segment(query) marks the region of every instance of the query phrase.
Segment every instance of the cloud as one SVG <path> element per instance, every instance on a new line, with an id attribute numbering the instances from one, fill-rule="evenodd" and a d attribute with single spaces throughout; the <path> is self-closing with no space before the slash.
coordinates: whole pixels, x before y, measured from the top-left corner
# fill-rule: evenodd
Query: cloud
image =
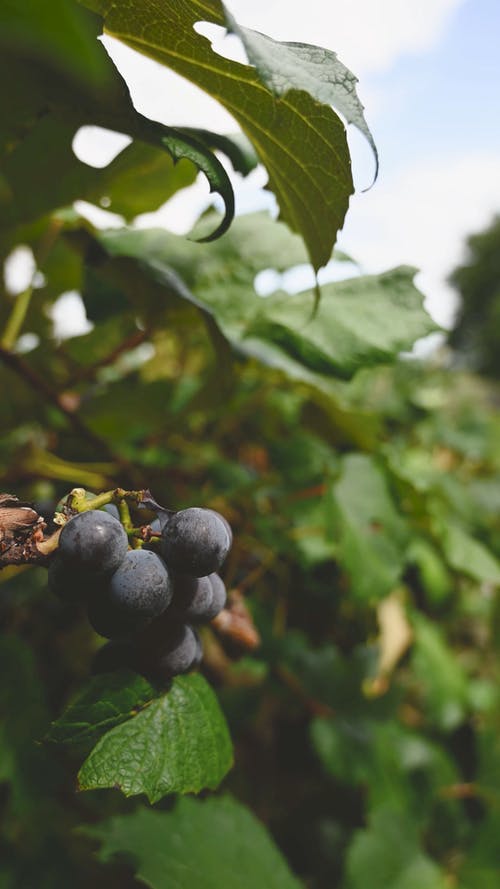
<path id="1" fill-rule="evenodd" d="M 361 262 L 367 271 L 376 272 L 394 265 L 406 263 L 421 269 L 418 283 L 427 296 L 427 307 L 437 322 L 447 326 L 451 323 L 456 303 L 454 292 L 445 282 L 449 273 L 465 256 L 465 240 L 469 235 L 486 227 L 500 208 L 500 157 L 496 154 L 478 151 L 463 157 L 439 157 L 408 166 L 393 177 L 379 182 L 370 192 L 354 196 L 339 245 Z"/>
<path id="2" fill-rule="evenodd" d="M 253 0 L 251 5 L 245 0 L 227 0 L 227 5 L 240 24 L 260 30 L 279 40 L 292 40 L 322 45 L 337 52 L 342 61 L 357 73 L 387 70 L 402 55 L 425 52 L 439 41 L 452 16 L 466 0 L 421 0 L 417 3 L 406 0 L 328 0 L 308 0 L 307 6 L 289 3 L 284 0 Z"/>

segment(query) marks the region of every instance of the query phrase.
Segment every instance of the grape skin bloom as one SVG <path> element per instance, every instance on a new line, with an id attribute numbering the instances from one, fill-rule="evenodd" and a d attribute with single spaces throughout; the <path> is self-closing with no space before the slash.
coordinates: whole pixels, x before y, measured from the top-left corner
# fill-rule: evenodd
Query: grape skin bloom
<path id="1" fill-rule="evenodd" d="M 127 553 L 128 547 L 128 537 L 121 523 L 112 516 L 102 510 L 89 510 L 72 517 L 63 528 L 59 540 L 58 551 L 61 557 L 76 566 L 84 568 L 90 568 L 97 573 L 110 573 L 116 570 Z"/>
<path id="2" fill-rule="evenodd" d="M 231 544 L 231 539 L 224 521 L 214 511 L 197 507 L 191 507 L 175 513 L 169 520 L 166 526 L 163 544 L 163 555 L 169 565 L 176 571 L 198 577 L 204 577 L 218 570 L 228 554 Z"/>
<path id="3" fill-rule="evenodd" d="M 120 565 L 112 576 L 110 582 L 110 602 L 114 602 L 119 609 L 133 613 L 140 613 L 152 618 L 162 613 L 170 604 L 172 597 L 172 587 L 167 567 L 161 558 L 152 551 L 141 549 L 128 551 Z"/>

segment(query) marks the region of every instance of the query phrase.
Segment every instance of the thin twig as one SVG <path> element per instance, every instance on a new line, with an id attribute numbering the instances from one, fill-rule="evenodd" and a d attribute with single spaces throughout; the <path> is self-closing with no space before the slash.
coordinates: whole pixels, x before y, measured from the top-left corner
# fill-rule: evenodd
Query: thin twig
<path id="1" fill-rule="evenodd" d="M 45 379 L 34 371 L 32 367 L 20 356 L 0 346 L 0 361 L 19 376 L 36 392 L 57 409 L 65 418 L 75 433 L 94 447 L 100 454 L 113 463 L 120 469 L 127 473 L 128 477 L 135 483 L 137 476 L 135 468 L 129 461 L 114 452 L 106 441 L 97 435 L 81 420 L 79 416 L 67 407 L 64 401 Z"/>
<path id="2" fill-rule="evenodd" d="M 62 413 L 78 435 L 90 442 L 101 450 L 105 449 L 110 457 L 111 456 L 107 445 L 86 426 L 77 415 L 65 406 L 64 402 L 58 394 L 42 376 L 38 375 L 28 363 L 19 355 L 0 345 L 0 360 L 11 370 L 19 376 L 35 391 Z"/>
<path id="3" fill-rule="evenodd" d="M 94 378 L 96 373 L 103 368 L 113 365 L 120 356 L 141 344 L 150 337 L 151 331 L 146 329 L 137 331 L 132 334 L 105 356 L 98 361 L 89 366 L 83 367 L 74 373 L 65 384 L 66 388 L 70 388 L 84 381 Z"/>
<path id="4" fill-rule="evenodd" d="M 45 564 L 50 551 L 43 544 L 46 525 L 43 519 L 31 505 L 20 500 L 14 495 L 3 492 L 0 496 L 0 568 L 12 565 L 35 564 Z M 42 550 L 38 549 L 38 545 L 42 545 Z"/>

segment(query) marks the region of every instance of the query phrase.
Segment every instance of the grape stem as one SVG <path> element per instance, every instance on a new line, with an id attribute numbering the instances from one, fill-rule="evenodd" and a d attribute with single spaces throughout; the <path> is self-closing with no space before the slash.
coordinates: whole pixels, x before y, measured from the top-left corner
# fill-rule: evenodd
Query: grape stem
<path id="1" fill-rule="evenodd" d="M 149 525 L 145 525 L 147 526 L 132 527 L 129 529 L 125 528 L 129 537 L 137 537 L 143 540 L 147 538 L 147 540 L 159 540 L 162 538 L 162 534 L 149 531 L 150 527 Z M 145 536 L 145 531 L 147 533 Z"/>
<path id="2" fill-rule="evenodd" d="M 120 521 L 129 538 L 132 548 L 137 549 L 142 547 L 143 539 L 140 529 L 134 528 L 131 517 L 128 501 L 135 503 L 139 503 L 144 497 L 143 491 L 126 491 L 120 487 L 110 491 L 101 493 L 92 499 L 86 501 L 85 496 L 78 498 L 79 488 L 72 492 L 73 498 L 70 502 L 70 506 L 80 512 L 91 510 L 99 509 L 108 504 L 113 503 L 117 505 L 119 511 Z"/>
<path id="3" fill-rule="evenodd" d="M 82 499 L 71 503 L 72 508 L 75 508 L 79 512 L 90 510 L 99 509 L 108 504 L 113 503 L 117 505 L 120 512 L 122 523 L 127 531 L 127 526 L 125 522 L 128 522 L 130 527 L 130 514 L 128 511 L 128 502 L 135 503 L 140 503 L 143 499 L 144 495 L 144 491 L 127 491 L 121 488 L 117 488 L 106 492 L 104 492 L 89 500 Z M 122 517 L 122 504 L 125 504 L 127 510 L 124 521 Z"/>
<path id="4" fill-rule="evenodd" d="M 118 504 L 119 513 L 121 522 L 128 535 L 133 528 L 129 507 L 127 502 L 125 499 L 121 499 Z"/>

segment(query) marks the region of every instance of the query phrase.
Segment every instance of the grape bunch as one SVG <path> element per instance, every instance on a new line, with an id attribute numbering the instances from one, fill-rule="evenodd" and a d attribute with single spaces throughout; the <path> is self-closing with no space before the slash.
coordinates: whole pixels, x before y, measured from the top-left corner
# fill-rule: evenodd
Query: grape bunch
<path id="1" fill-rule="evenodd" d="M 60 533 L 58 548 L 48 568 L 48 588 L 62 599 L 85 602 L 90 623 L 96 632 L 111 641 L 97 653 L 94 669 L 99 672 L 127 666 L 160 683 L 168 682 L 171 677 L 198 666 L 202 658 L 202 647 L 196 627 L 213 619 L 224 608 L 226 601 L 225 585 L 218 572 L 232 545 L 232 531 L 225 518 L 212 509 L 193 507 L 171 513 L 161 526 L 157 519 L 151 527 L 158 532 L 149 536 L 140 548 L 129 548 L 129 538 L 119 519 L 119 513 L 113 503 L 101 509 L 87 509 L 69 518 Z"/>

